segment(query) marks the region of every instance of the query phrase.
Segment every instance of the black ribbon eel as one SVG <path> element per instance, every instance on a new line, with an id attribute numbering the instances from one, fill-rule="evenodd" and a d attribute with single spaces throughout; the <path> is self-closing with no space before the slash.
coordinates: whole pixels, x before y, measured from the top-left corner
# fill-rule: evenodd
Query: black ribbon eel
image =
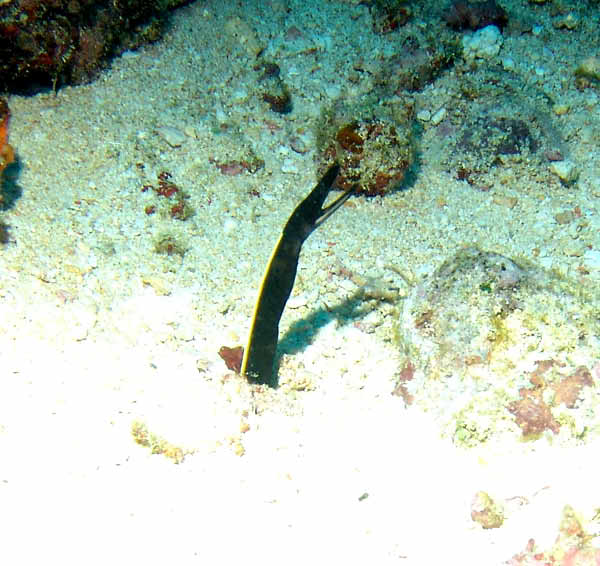
<path id="1" fill-rule="evenodd" d="M 339 172 L 339 165 L 330 167 L 318 184 L 310 193 L 295 209 L 286 223 L 268 262 L 259 290 L 248 341 L 244 352 L 240 373 L 246 376 L 249 382 L 277 386 L 277 375 L 273 373 L 279 330 L 279 324 L 284 308 L 293 288 L 302 244 L 313 231 L 321 225 L 354 193 L 356 187 L 350 188 L 325 208 L 323 205 Z"/>

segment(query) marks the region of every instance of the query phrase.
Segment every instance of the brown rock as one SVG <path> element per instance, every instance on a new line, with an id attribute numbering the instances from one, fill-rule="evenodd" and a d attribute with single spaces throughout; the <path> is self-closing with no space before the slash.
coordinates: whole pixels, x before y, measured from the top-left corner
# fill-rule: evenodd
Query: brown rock
<path id="1" fill-rule="evenodd" d="M 484 529 L 499 528 L 503 523 L 504 517 L 501 507 L 495 503 L 491 497 L 486 492 L 480 491 L 476 493 L 471 506 L 471 516 L 472 520 L 480 524 Z"/>
<path id="2" fill-rule="evenodd" d="M 521 388 L 519 392 L 521 399 L 513 402 L 509 404 L 508 409 L 515 417 L 517 425 L 522 429 L 523 437 L 535 436 L 539 435 L 548 429 L 557 434 L 559 431 L 560 425 L 553 416 L 548 406 L 544 401 L 542 397 L 542 391 L 538 389 L 530 390 L 532 389 Z"/>
<path id="3" fill-rule="evenodd" d="M 592 386 L 594 383 L 590 372 L 586 366 L 581 366 L 576 369 L 574 373 L 569 376 L 565 377 L 559 382 L 554 385 L 555 396 L 554 399 L 554 404 L 558 405 L 564 403 L 567 408 L 573 408 L 584 386 Z"/>

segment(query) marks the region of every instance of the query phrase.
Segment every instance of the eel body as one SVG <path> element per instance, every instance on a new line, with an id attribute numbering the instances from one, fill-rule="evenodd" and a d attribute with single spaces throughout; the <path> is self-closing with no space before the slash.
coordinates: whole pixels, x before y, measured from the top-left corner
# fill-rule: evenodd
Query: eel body
<path id="1" fill-rule="evenodd" d="M 279 322 L 294 284 L 302 244 L 313 231 L 319 226 L 349 198 L 354 191 L 354 187 L 345 192 L 332 203 L 323 209 L 323 205 L 339 172 L 339 165 L 333 165 L 326 173 L 315 188 L 311 192 L 296 208 L 288 220 L 271 255 L 261 283 L 254 311 L 250 334 L 242 359 L 241 374 L 246 376 L 250 382 L 275 386 L 274 366 L 279 330 Z"/>

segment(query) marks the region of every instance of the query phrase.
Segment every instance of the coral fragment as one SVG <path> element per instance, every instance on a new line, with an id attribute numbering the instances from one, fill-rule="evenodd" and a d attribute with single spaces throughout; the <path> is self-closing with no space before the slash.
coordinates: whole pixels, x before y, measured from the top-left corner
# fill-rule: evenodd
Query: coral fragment
<path id="1" fill-rule="evenodd" d="M 240 373 L 244 349 L 242 346 L 239 346 L 231 348 L 226 346 L 222 346 L 218 352 L 219 356 L 223 359 L 228 369 L 237 373 Z"/>
<path id="2" fill-rule="evenodd" d="M 523 437 L 535 437 L 540 435 L 546 430 L 551 430 L 553 433 L 558 434 L 560 426 L 542 397 L 542 391 L 539 389 L 533 389 L 521 388 L 519 392 L 521 399 L 513 402 L 509 404 L 508 409 L 515 417 L 516 422 L 522 431 Z"/>

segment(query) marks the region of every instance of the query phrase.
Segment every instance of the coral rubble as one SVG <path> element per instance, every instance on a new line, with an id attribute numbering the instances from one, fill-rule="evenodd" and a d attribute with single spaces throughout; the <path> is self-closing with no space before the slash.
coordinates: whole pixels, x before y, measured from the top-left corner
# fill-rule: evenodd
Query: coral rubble
<path id="1" fill-rule="evenodd" d="M 337 188 L 345 190 L 357 183 L 359 192 L 368 196 L 383 195 L 400 185 L 413 161 L 414 155 L 412 135 L 413 108 L 409 100 L 403 105 L 398 103 L 391 112 L 380 106 L 365 104 L 358 106 L 342 104 L 325 114 L 317 132 L 318 148 L 317 158 L 319 171 L 323 171 L 334 162 L 339 163 L 341 168 L 336 183 Z"/>
<path id="2" fill-rule="evenodd" d="M 399 328 L 401 347 L 415 369 L 409 381 L 400 381 L 406 394 L 414 397 L 414 404 L 439 412 L 447 433 L 459 444 L 471 446 L 492 439 L 535 440 L 545 436 L 550 441 L 579 442 L 600 433 L 597 405 L 596 380 L 591 369 L 597 362 L 600 328 L 597 316 L 598 300 L 597 295 L 584 296 L 575 285 L 564 279 L 525 263 L 518 263 L 505 256 L 469 247 L 450 258 L 414 289 L 405 302 Z"/>
<path id="3" fill-rule="evenodd" d="M 34 0 L 12 1 L 0 2 L 0 89 L 11 91 L 30 91 L 65 84 L 81 83 L 90 80 L 105 66 L 112 56 L 154 40 L 160 37 L 168 8 L 181 4 L 182 0 L 133 0 L 126 2 L 79 0 Z"/>

